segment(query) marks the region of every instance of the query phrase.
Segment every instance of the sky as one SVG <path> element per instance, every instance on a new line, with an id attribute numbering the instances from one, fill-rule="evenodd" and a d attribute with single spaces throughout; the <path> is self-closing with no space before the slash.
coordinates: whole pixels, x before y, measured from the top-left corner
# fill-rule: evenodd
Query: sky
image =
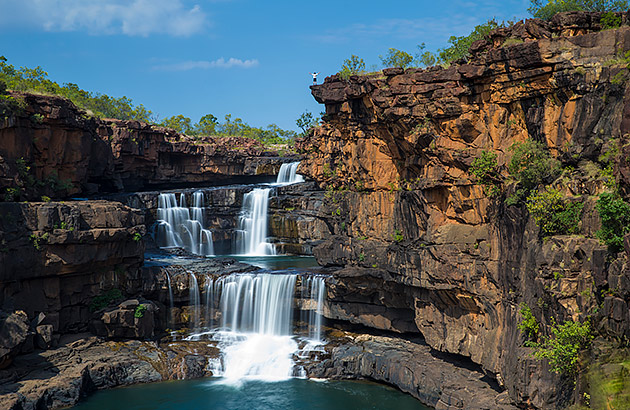
<path id="1" fill-rule="evenodd" d="M 161 119 L 182 113 L 196 122 L 204 115 L 212 114 L 221 119 L 229 113 L 253 126 L 266 126 L 273 123 L 283 128 L 297 130 L 295 120 L 306 110 L 316 114 L 324 110 L 310 95 L 311 71 L 320 72 L 319 81 L 339 71 L 345 59 L 354 54 L 364 59 L 368 68 L 374 64 L 381 68 L 379 57 L 391 47 L 415 54 L 418 44 L 425 42 L 427 51 L 447 46 L 448 37 L 466 35 L 476 26 L 494 17 L 498 20 L 519 20 L 528 17 L 529 0 L 355 1 L 170 0 L 0 0 L 0 52 L 13 66 L 42 67 L 55 82 L 77 84 L 84 89 L 117 97 L 128 96 L 136 104 L 143 104 Z"/>

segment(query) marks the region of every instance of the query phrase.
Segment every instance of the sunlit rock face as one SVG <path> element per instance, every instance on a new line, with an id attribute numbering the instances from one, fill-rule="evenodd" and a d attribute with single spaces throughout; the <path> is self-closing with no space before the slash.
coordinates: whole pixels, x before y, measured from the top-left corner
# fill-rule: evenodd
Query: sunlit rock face
<path id="1" fill-rule="evenodd" d="M 420 332 L 432 348 L 469 357 L 496 377 L 515 401 L 546 409 L 561 401 L 558 381 L 542 361 L 531 358 L 518 329 L 520 303 L 527 303 L 546 325 L 552 320 L 578 319 L 595 306 L 600 289 L 611 277 L 618 284 L 623 267 L 606 268 L 605 249 L 593 235 L 600 225 L 593 201 L 603 188 L 603 179 L 587 170 L 601 167 L 599 156 L 610 150 L 614 138 L 624 147 L 630 127 L 626 114 L 630 109 L 626 84 L 613 79 L 626 65 L 619 65 L 618 55 L 630 49 L 630 27 L 600 31 L 599 14 L 569 13 L 547 23 L 536 19 L 494 32 L 490 40 L 474 43 L 470 61 L 445 68 L 411 69 L 390 68 L 374 75 L 326 78 L 324 84 L 311 87 L 314 98 L 326 106 L 325 122 L 298 145 L 307 156 L 297 171 L 317 181 L 327 194 L 321 213 L 334 235 L 313 250 L 320 264 L 341 267 L 329 289 L 329 317 L 398 332 Z M 542 142 L 568 168 L 559 189 L 585 203 L 580 236 L 557 236 L 543 242 L 536 225 L 523 206 L 506 206 L 510 188 L 496 199 L 488 197 L 467 170 L 482 150 L 496 151 L 501 171 L 506 177 L 511 145 L 529 138 Z M 616 165 L 624 187 L 628 166 L 621 157 Z M 624 319 L 616 318 L 616 333 L 625 332 L 619 324 Z"/>

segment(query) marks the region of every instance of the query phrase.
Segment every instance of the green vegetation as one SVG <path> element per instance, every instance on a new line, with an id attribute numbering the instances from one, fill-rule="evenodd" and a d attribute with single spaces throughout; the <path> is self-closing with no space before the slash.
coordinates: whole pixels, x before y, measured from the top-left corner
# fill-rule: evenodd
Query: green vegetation
<path id="1" fill-rule="evenodd" d="M 590 402 L 591 408 L 598 409 L 630 409 L 630 353 L 625 349 L 611 349 L 612 355 L 604 359 L 600 359 L 590 367 L 588 378 L 590 394 Z"/>
<path id="2" fill-rule="evenodd" d="M 144 315 L 147 309 L 147 307 L 143 304 L 139 304 L 135 309 L 134 313 L 134 317 L 137 318 L 142 318 Z"/>
<path id="3" fill-rule="evenodd" d="M 623 236 L 630 231 L 630 205 L 621 198 L 617 191 L 613 192 L 605 192 L 600 195 L 596 205 L 601 219 L 601 228 L 597 233 L 597 237 L 605 244 L 606 244 L 611 252 L 616 253 L 623 250 Z"/>
<path id="4" fill-rule="evenodd" d="M 500 192 L 500 188 L 502 180 L 497 162 L 497 154 L 489 151 L 483 150 L 480 156 L 473 161 L 470 168 L 470 172 L 475 178 L 479 184 L 483 185 L 485 194 L 491 197 L 497 196 Z"/>
<path id="5" fill-rule="evenodd" d="M 0 121 L 8 117 L 13 113 L 18 111 L 22 108 L 23 102 L 19 101 L 15 98 L 7 94 L 7 86 L 5 82 L 0 79 Z M 0 65 L 2 61 L 0 58 Z"/>
<path id="6" fill-rule="evenodd" d="M 104 308 L 108 306 L 112 303 L 123 298 L 122 292 L 118 289 L 112 289 L 99 295 L 94 297 L 91 301 L 89 307 L 90 311 L 94 312 Z"/>
<path id="7" fill-rule="evenodd" d="M 410 54 L 404 51 L 399 50 L 394 48 L 389 48 L 388 53 L 384 56 L 379 54 L 379 59 L 380 59 L 384 67 L 395 67 L 406 68 L 411 66 L 415 58 Z"/>
<path id="8" fill-rule="evenodd" d="M 201 118 L 198 123 L 193 124 L 191 119 L 182 115 L 170 117 L 163 120 L 160 125 L 173 129 L 181 133 L 192 136 L 199 137 L 203 135 L 210 135 L 220 137 L 242 137 L 254 139 L 261 141 L 264 145 L 275 144 L 283 144 L 289 142 L 294 139 L 298 134 L 294 131 L 281 129 L 277 125 L 273 124 L 268 125 L 266 129 L 252 126 L 246 123 L 240 118 L 232 118 L 232 114 L 226 114 L 222 123 L 217 120 L 212 114 L 207 114 Z"/>
<path id="9" fill-rule="evenodd" d="M 625 0 L 530 0 L 530 6 L 527 10 L 535 17 L 547 20 L 551 19 L 557 13 L 569 11 L 587 11 L 610 12 L 620 12 L 628 10 L 630 4 Z"/>
<path id="10" fill-rule="evenodd" d="M 49 233 L 46 232 L 41 235 L 33 234 L 32 233 L 29 237 L 35 249 L 39 251 L 41 248 L 42 243 L 46 243 L 49 237 Z"/>
<path id="11" fill-rule="evenodd" d="M 359 261 L 361 262 L 365 261 L 365 255 L 362 251 L 359 255 Z"/>
<path id="12" fill-rule="evenodd" d="M 216 117 L 210 114 L 201 117 L 198 123 L 194 124 L 191 119 L 181 114 L 166 118 L 158 123 L 157 116 L 141 104 L 137 106 L 127 97 L 116 98 L 103 94 L 86 91 L 71 83 L 61 85 L 49 79 L 48 74 L 39 66 L 33 69 L 25 67 L 16 68 L 7 62 L 6 57 L 0 56 L 0 120 L 22 108 L 25 103 L 7 94 L 6 89 L 48 95 L 55 95 L 67 98 L 90 115 L 102 118 L 110 118 L 124 120 L 136 120 L 161 125 L 191 136 L 236 136 L 256 139 L 265 144 L 285 144 L 295 138 L 297 134 L 293 131 L 280 129 L 276 124 L 271 124 L 264 128 L 254 127 L 249 125 L 239 118 L 232 119 L 232 114 L 227 114 L 223 123 L 219 123 Z M 44 119 L 39 113 L 31 117 L 36 122 L 40 122 Z"/>
<path id="13" fill-rule="evenodd" d="M 305 136 L 311 128 L 315 127 L 319 124 L 319 120 L 315 118 L 312 113 L 307 110 L 296 120 L 296 124 L 302 131 L 301 136 Z"/>
<path id="14" fill-rule="evenodd" d="M 135 242 L 139 242 L 142 238 L 142 235 L 139 233 L 134 233 L 133 237 L 132 238 Z"/>
<path id="15" fill-rule="evenodd" d="M 442 64 L 447 65 L 458 60 L 469 57 L 470 53 L 469 52 L 470 46 L 476 41 L 486 38 L 490 32 L 501 26 L 493 19 L 482 24 L 477 25 L 469 35 L 463 36 L 451 36 L 448 41 L 451 45 L 448 47 L 438 50 L 438 61 Z"/>
<path id="16" fill-rule="evenodd" d="M 580 224 L 583 206 L 582 202 L 569 202 L 557 189 L 545 188 L 543 191 L 531 194 L 528 198 L 526 204 L 527 208 L 539 227 L 542 234 L 546 236 L 568 234 L 577 234 L 580 230 Z"/>
<path id="17" fill-rule="evenodd" d="M 353 75 L 365 74 L 365 63 L 363 59 L 355 55 L 351 55 L 349 59 L 344 60 L 342 67 L 339 74 L 342 78 L 347 79 Z"/>
<path id="18" fill-rule="evenodd" d="M 526 345 L 534 348 L 534 356 L 541 359 L 547 359 L 553 372 L 560 373 L 572 377 L 576 376 L 579 366 L 579 355 L 580 351 L 590 346 L 593 336 L 591 332 L 591 327 L 589 321 L 582 323 L 571 321 L 566 321 L 559 325 L 552 318 L 552 325 L 550 329 L 553 336 L 541 336 L 541 343 L 527 342 Z"/>
<path id="19" fill-rule="evenodd" d="M 600 22 L 601 25 L 604 30 L 618 28 L 622 25 L 622 17 L 613 12 L 609 11 L 602 15 Z"/>
<path id="20" fill-rule="evenodd" d="M 531 140 L 525 140 L 527 141 L 514 143 L 509 149 L 512 153 L 512 157 L 508 165 L 508 171 L 512 175 L 519 185 L 514 195 L 506 200 L 509 205 L 517 204 L 528 196 L 532 190 L 542 183 L 550 182 L 560 173 L 560 162 L 551 157 L 548 151 L 542 143 Z"/>
<path id="21" fill-rule="evenodd" d="M 403 241 L 404 240 L 404 236 L 402 234 L 401 230 L 397 229 L 395 229 L 394 233 L 392 236 L 394 241 L 398 242 L 399 243 Z"/>
<path id="22" fill-rule="evenodd" d="M 518 325 L 519 330 L 524 334 L 529 342 L 537 342 L 540 330 L 540 326 L 528 305 L 522 302 L 519 312 L 522 317 L 522 321 Z"/>
<path id="23" fill-rule="evenodd" d="M 0 82 L 4 83 L 8 89 L 39 94 L 62 96 L 71 100 L 74 104 L 98 117 L 115 118 L 126 120 L 138 120 L 148 122 L 154 119 L 153 113 L 145 108 L 142 104 L 135 106 L 131 99 L 124 96 L 120 98 L 115 98 L 104 94 L 94 93 L 80 89 L 76 84 L 68 83 L 61 85 L 49 79 L 48 74 L 39 66 L 33 69 L 25 67 L 16 68 L 8 63 L 4 56 L 0 56 Z"/>

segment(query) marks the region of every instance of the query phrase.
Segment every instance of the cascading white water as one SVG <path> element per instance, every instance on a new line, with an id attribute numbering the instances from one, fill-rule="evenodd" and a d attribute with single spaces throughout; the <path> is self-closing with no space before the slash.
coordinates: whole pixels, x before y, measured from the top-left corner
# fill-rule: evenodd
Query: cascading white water
<path id="1" fill-rule="evenodd" d="M 272 381 L 283 380 L 296 376 L 304 375 L 304 369 L 294 363 L 294 356 L 305 358 L 322 351 L 323 338 L 321 334 L 322 322 L 322 306 L 324 301 L 325 287 L 324 276 L 302 276 L 302 307 L 304 315 L 308 317 L 309 330 L 308 339 L 301 339 L 300 345 L 294 336 L 293 326 L 294 292 L 298 274 L 281 274 L 253 273 L 251 274 L 236 274 L 215 278 L 207 277 L 205 287 L 205 308 L 206 324 L 212 329 L 215 307 L 218 308 L 220 328 L 189 336 L 189 340 L 197 340 L 203 335 L 212 335 L 222 353 L 220 360 L 211 361 L 211 367 L 214 374 L 224 379 L 219 382 L 239 386 L 244 380 L 259 380 Z M 191 291 L 191 303 L 199 303 L 197 296 Z M 195 279 L 191 278 L 190 286 L 196 285 Z"/>
<path id="2" fill-rule="evenodd" d="M 282 164 L 277 177 L 276 184 L 290 184 L 304 182 L 303 176 L 297 173 L 297 169 L 300 163 L 301 162 L 294 162 Z"/>
<path id="3" fill-rule="evenodd" d="M 282 275 L 262 274 L 258 275 L 246 274 L 228 276 L 221 279 L 223 289 L 220 304 L 222 316 L 222 327 L 238 332 L 252 332 L 260 334 L 284 336 L 292 334 L 292 326 L 293 298 L 296 275 Z"/>
<path id="4" fill-rule="evenodd" d="M 204 195 L 202 191 L 193 192 L 193 206 L 189 209 L 186 205 L 186 198 L 184 194 L 180 194 L 179 201 L 179 205 L 175 193 L 161 193 L 158 197 L 158 208 L 157 215 L 158 221 L 156 238 L 159 247 L 181 247 L 190 252 L 197 255 L 210 256 L 214 255 L 212 234 L 210 230 L 203 228 L 203 219 L 204 207 L 203 209 Z"/>
<path id="5" fill-rule="evenodd" d="M 244 195 L 242 208 L 239 218 L 236 242 L 237 253 L 242 255 L 253 256 L 271 256 L 276 254 L 275 247 L 273 244 L 267 242 L 267 235 L 268 217 L 267 213 L 270 188 L 256 188 Z"/>
<path id="6" fill-rule="evenodd" d="M 214 324 L 214 299 L 215 301 L 214 292 L 214 280 L 211 276 L 207 276 L 206 280 L 205 295 L 206 296 L 205 303 L 205 323 L 207 328 L 213 328 Z"/>
<path id="7" fill-rule="evenodd" d="M 322 329 L 323 305 L 325 289 L 325 282 L 323 276 L 311 276 L 302 279 L 306 282 L 305 291 L 303 291 L 308 299 L 309 304 L 308 317 L 308 321 L 309 339 L 316 342 L 322 342 Z M 303 302 L 305 299 L 303 295 Z"/>
<path id="8" fill-rule="evenodd" d="M 189 273 L 189 298 L 191 306 L 190 319 L 190 324 L 193 329 L 198 329 L 200 326 L 200 294 L 199 290 L 197 276 L 193 273 Z"/>

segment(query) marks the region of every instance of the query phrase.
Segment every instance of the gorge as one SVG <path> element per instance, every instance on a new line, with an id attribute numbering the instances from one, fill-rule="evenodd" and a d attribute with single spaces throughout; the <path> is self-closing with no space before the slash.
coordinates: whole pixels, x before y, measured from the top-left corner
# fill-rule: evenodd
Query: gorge
<path id="1" fill-rule="evenodd" d="M 286 157 L 234 138 L 193 138 L 163 127 L 138 122 L 92 118 L 63 98 L 14 92 L 26 106 L 0 121 L 0 185 L 7 201 L 0 203 L 0 285 L 2 325 L 0 333 L 0 407 L 14 410 L 73 406 L 96 390 L 147 382 L 211 377 L 217 403 L 233 394 L 247 407 L 247 395 L 274 380 L 274 394 L 295 388 L 307 396 L 309 379 L 327 379 L 312 392 L 372 387 L 338 384 L 338 380 L 365 379 L 390 385 L 405 393 L 389 391 L 390 401 L 410 399 L 436 409 L 558 409 L 581 405 L 606 409 L 606 398 L 595 390 L 595 379 L 613 375 L 623 386 L 630 333 L 630 233 L 623 229 L 618 250 L 603 244 L 599 232 L 605 222 L 600 199 L 612 190 L 625 202 L 630 188 L 628 53 L 630 49 L 630 14 L 620 13 L 621 27 L 604 30 L 601 13 L 567 12 L 546 21 L 531 19 L 498 29 L 471 46 L 468 62 L 423 69 L 390 68 L 371 74 L 342 77 L 334 74 L 310 90 L 326 111 L 321 124 L 296 143 L 297 153 Z M 576 359 L 577 372 L 564 374 L 532 348 L 566 323 L 589 324 L 589 344 Z M 567 232 L 544 231 L 531 206 L 537 194 L 552 189 L 569 203 L 581 203 L 579 216 Z M 526 193 L 512 166 L 517 149 L 526 141 L 535 141 L 556 169 Z M 470 171 L 485 152 L 494 154 L 493 177 L 484 182 Z M 196 396 L 204 381 L 184 385 Z M 150 396 L 162 388 L 157 385 L 139 387 Z M 76 407 L 89 409 L 90 400 Z"/>

